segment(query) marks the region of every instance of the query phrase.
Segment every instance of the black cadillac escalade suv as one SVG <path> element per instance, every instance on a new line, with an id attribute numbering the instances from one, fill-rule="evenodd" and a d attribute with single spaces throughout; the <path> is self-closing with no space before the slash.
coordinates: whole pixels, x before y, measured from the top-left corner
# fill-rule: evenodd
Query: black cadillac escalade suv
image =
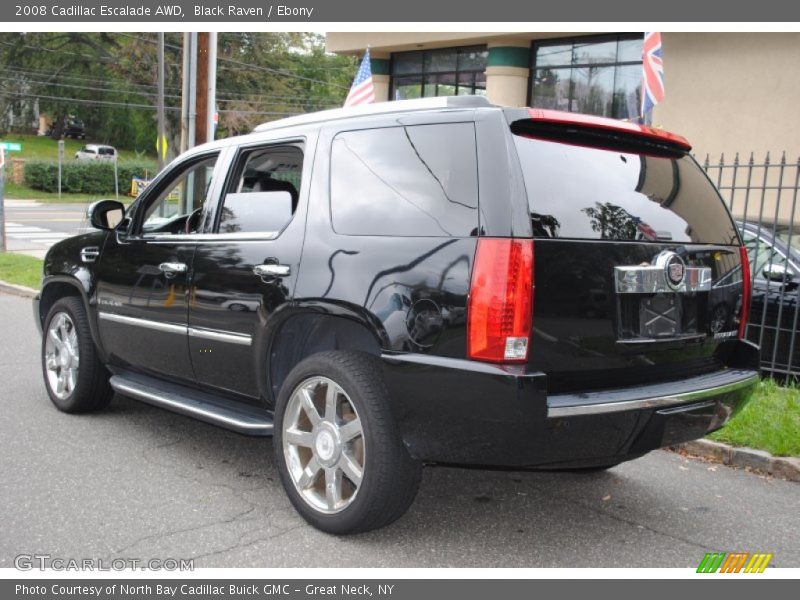
<path id="1" fill-rule="evenodd" d="M 384 526 L 403 514 L 415 497 L 423 462 L 586 471 L 607 468 L 666 445 L 697 438 L 723 425 L 747 398 L 757 380 L 758 350 L 742 338 L 749 303 L 748 264 L 737 230 L 718 193 L 689 154 L 690 145 L 679 136 L 623 122 L 544 110 L 501 108 L 473 96 L 388 103 L 312 114 L 268 123 L 249 135 L 195 147 L 162 171 L 126 212 L 118 202 L 102 201 L 90 207 L 90 221 L 98 230 L 57 243 L 46 256 L 42 289 L 33 310 L 43 331 L 42 364 L 47 393 L 58 409 L 68 412 L 97 410 L 107 405 L 115 392 L 243 433 L 274 437 L 275 461 L 287 494 L 301 515 L 320 530 L 345 534 Z"/>

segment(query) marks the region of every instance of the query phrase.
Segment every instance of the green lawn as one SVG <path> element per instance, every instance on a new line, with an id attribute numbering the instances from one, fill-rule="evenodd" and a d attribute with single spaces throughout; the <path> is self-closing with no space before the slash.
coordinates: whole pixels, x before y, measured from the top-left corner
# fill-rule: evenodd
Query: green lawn
<path id="1" fill-rule="evenodd" d="M 41 281 L 42 267 L 42 260 L 37 258 L 25 255 L 9 253 L 0 253 L 0 280 L 7 282 L 32 288 L 39 289 Z"/>
<path id="2" fill-rule="evenodd" d="M 57 193 L 52 193 L 34 189 L 23 185 L 19 185 L 6 181 L 5 186 L 5 197 L 12 199 L 22 199 L 35 200 L 46 203 L 85 203 L 100 199 L 113 198 L 114 194 L 108 195 L 70 194 L 63 193 L 60 199 Z M 129 190 L 120 190 L 120 195 L 119 200 L 124 203 L 132 201 L 134 199 L 124 194 Z"/>
<path id="3" fill-rule="evenodd" d="M 35 160 L 58 160 L 58 142 L 50 137 L 18 134 L 9 134 L 1 137 L 0 141 L 17 142 L 22 144 L 22 152 L 7 153 L 9 158 L 19 158 Z M 83 146 L 88 143 L 94 143 L 91 139 L 81 140 L 65 139 L 65 147 L 64 160 L 74 160 L 74 155 Z M 147 154 L 143 154 L 117 148 L 119 155 L 120 162 L 135 160 L 140 162 L 152 159 L 155 167 L 155 157 Z"/>
<path id="4" fill-rule="evenodd" d="M 736 446 L 744 446 L 767 451 L 776 456 L 793 456 L 800 457 L 800 388 L 796 385 L 781 387 L 770 379 L 765 379 L 759 384 L 759 388 L 750 403 L 722 429 L 708 436 L 714 440 L 729 443 Z"/>

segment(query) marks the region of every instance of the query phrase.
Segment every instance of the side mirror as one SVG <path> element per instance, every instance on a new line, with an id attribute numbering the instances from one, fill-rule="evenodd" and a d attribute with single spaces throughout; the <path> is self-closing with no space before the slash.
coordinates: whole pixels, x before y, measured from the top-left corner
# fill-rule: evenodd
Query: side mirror
<path id="1" fill-rule="evenodd" d="M 125 208 L 123 204 L 114 200 L 101 200 L 90 205 L 87 211 L 90 224 L 97 229 L 106 230 L 113 230 L 123 219 L 125 215 Z"/>
<path id="2" fill-rule="evenodd" d="M 785 265 L 777 264 L 768 264 L 763 267 L 762 273 L 766 279 L 770 281 L 789 282 L 793 280 L 793 273 L 787 269 Z"/>

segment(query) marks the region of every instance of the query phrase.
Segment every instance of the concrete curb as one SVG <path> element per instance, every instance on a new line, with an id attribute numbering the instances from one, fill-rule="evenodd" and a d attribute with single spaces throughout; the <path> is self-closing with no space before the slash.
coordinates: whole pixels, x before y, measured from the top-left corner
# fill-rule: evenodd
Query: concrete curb
<path id="1" fill-rule="evenodd" d="M 38 290 L 24 286 L 14 284 L 1 280 L 0 281 L 0 292 L 2 292 L 25 297 L 32 298 L 38 293 Z"/>
<path id="2" fill-rule="evenodd" d="M 789 481 L 800 482 L 800 458 L 786 457 L 776 457 L 763 451 L 745 447 L 736 447 L 722 443 L 704 439 L 698 439 L 671 448 L 689 455 L 703 458 L 711 461 L 720 462 L 726 465 L 756 471 L 785 479 Z"/>

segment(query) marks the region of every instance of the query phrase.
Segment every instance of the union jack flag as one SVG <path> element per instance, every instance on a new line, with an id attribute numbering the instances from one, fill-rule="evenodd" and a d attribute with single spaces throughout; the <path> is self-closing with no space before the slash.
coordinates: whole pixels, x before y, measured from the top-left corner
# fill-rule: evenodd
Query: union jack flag
<path id="1" fill-rule="evenodd" d="M 660 32 L 646 32 L 644 36 L 643 53 L 643 75 L 641 116 L 646 117 L 652 110 L 654 106 L 663 100 L 665 95 L 663 58 Z"/>
<path id="2" fill-rule="evenodd" d="M 375 102 L 375 97 L 372 76 L 369 49 L 368 47 L 344 104 L 344 107 L 351 107 Z"/>

